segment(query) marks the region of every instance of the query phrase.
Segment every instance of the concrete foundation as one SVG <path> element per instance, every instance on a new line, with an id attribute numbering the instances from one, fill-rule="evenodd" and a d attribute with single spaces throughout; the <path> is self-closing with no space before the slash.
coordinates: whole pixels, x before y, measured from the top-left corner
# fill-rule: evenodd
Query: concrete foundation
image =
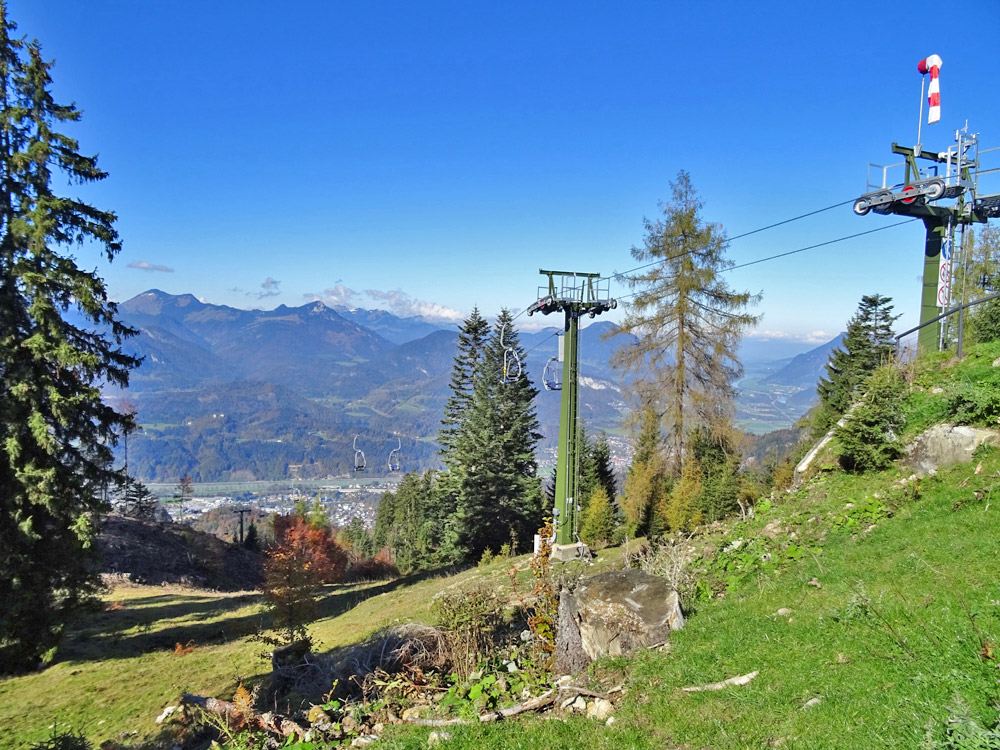
<path id="1" fill-rule="evenodd" d="M 575 560 L 590 560 L 591 554 L 589 547 L 585 544 L 580 542 L 569 544 L 556 544 L 552 546 L 551 559 L 557 562 L 567 562 Z"/>

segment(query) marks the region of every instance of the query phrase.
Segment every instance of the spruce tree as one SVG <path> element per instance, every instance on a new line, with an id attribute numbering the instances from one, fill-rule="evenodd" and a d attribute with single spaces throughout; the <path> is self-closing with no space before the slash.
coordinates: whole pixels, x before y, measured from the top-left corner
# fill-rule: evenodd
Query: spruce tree
<path id="1" fill-rule="evenodd" d="M 892 356 L 894 340 L 893 323 L 900 315 L 892 315 L 892 298 L 876 294 L 863 296 L 855 314 L 850 320 L 841 347 L 834 350 L 826 367 L 827 376 L 821 379 L 817 387 L 820 403 L 815 419 L 815 432 L 823 433 L 849 409 L 856 399 L 859 388 L 865 379 Z"/>
<path id="2" fill-rule="evenodd" d="M 490 329 L 488 322 L 475 307 L 460 329 L 450 382 L 450 394 L 445 406 L 438 441 L 446 470 L 435 484 L 434 497 L 430 499 L 427 519 L 431 526 L 430 535 L 442 561 L 457 562 L 465 556 L 461 540 L 462 532 L 456 526 L 464 471 L 465 459 L 460 446 L 468 445 L 469 417 L 473 401 L 475 375 L 480 365 Z"/>
<path id="3" fill-rule="evenodd" d="M 257 527 L 254 521 L 251 521 L 248 528 L 242 545 L 247 549 L 253 551 L 259 551 L 260 545 Z"/>
<path id="4" fill-rule="evenodd" d="M 457 446 L 462 459 L 458 505 L 452 521 L 457 537 L 457 544 L 467 559 L 476 559 L 486 548 L 495 551 L 513 536 L 526 542 L 540 525 L 542 518 L 542 494 L 537 472 L 535 448 L 540 437 L 533 401 L 537 393 L 524 370 L 514 382 L 502 382 L 505 351 L 511 351 L 523 361 L 524 355 L 509 310 L 503 309 L 498 317 L 476 372 L 467 432 Z"/>
<path id="5" fill-rule="evenodd" d="M 104 488 L 120 483 L 120 474 L 112 469 L 112 447 L 131 421 L 102 401 L 99 383 L 126 387 L 129 369 L 139 363 L 120 349 L 123 339 L 134 332 L 116 320 L 116 309 L 97 274 L 80 269 L 68 251 L 73 244 L 88 243 L 101 249 L 109 261 L 121 250 L 113 213 L 56 193 L 55 185 L 96 182 L 106 177 L 94 157 L 80 153 L 77 141 L 57 130 L 81 117 L 75 106 L 58 104 L 50 94 L 52 64 L 43 60 L 39 44 L 18 39 L 4 3 L 0 2 L 0 273 L 0 572 L 0 670 L 15 671 L 33 667 L 56 646 L 70 616 L 97 590 L 92 540 L 97 512 L 104 510 Z M 88 328 L 77 327 L 66 314 L 72 308 L 90 324 Z"/>
<path id="6" fill-rule="evenodd" d="M 459 459 L 455 452 L 456 445 L 460 440 L 473 400 L 473 386 L 475 374 L 483 355 L 483 350 L 489 334 L 489 324 L 479 313 L 478 308 L 474 308 L 469 317 L 464 321 L 459 333 L 456 354 L 454 358 L 450 383 L 450 394 L 444 408 L 444 415 L 438 437 L 443 459 L 446 466 L 452 467 Z"/>
<path id="7" fill-rule="evenodd" d="M 583 502 L 581 511 L 586 509 L 586 504 L 597 489 L 601 488 L 609 499 L 614 498 L 617 490 L 614 470 L 611 460 L 611 452 L 605 434 L 601 433 L 597 438 L 589 439 L 580 444 L 585 446 L 583 453 L 581 471 L 578 487 L 578 492 Z"/>

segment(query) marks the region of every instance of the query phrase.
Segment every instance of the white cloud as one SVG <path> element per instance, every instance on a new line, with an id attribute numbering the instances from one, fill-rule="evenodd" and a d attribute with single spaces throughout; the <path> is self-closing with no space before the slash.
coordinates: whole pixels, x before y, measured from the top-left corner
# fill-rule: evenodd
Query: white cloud
<path id="1" fill-rule="evenodd" d="M 170 273 L 174 272 L 174 269 L 165 265 L 157 264 L 152 264 L 143 260 L 138 261 L 134 261 L 128 264 L 128 267 L 149 272 L 165 272 Z"/>
<path id="2" fill-rule="evenodd" d="M 322 293 L 307 293 L 303 296 L 310 301 L 321 301 L 329 307 L 342 306 L 347 307 L 351 307 L 353 301 L 360 293 L 341 284 L 338 284 L 333 287 L 325 289 Z"/>
<path id="3" fill-rule="evenodd" d="M 757 329 L 747 334 L 748 339 L 749 338 L 764 340 L 770 340 L 774 339 L 779 340 L 796 340 L 797 337 L 784 331 L 764 330 Z"/>
<path id="4" fill-rule="evenodd" d="M 763 329 L 757 329 L 747 334 L 747 338 L 764 341 L 772 341 L 800 342 L 812 344 L 820 344 L 828 342 L 836 335 L 822 330 L 817 330 L 806 333 L 791 333 L 786 331 Z"/>
<path id="5" fill-rule="evenodd" d="M 246 296 L 252 296 L 261 299 L 281 295 L 280 287 L 281 281 L 273 279 L 272 277 L 268 277 L 260 285 L 262 291 L 252 291 L 246 292 Z"/>
<path id="6" fill-rule="evenodd" d="M 461 322 L 465 316 L 459 311 L 441 304 L 414 299 L 400 289 L 383 291 L 369 289 L 364 292 L 370 298 L 387 306 L 391 312 L 402 317 L 422 317 L 433 322 Z"/>
<path id="7" fill-rule="evenodd" d="M 804 335 L 803 340 L 809 343 L 814 343 L 818 344 L 825 343 L 834 338 L 836 334 L 829 333 L 821 330 L 817 330 Z"/>

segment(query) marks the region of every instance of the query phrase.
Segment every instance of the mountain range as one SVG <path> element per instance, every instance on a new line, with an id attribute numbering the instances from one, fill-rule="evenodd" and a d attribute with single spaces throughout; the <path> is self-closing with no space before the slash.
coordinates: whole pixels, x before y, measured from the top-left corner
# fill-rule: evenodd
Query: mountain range
<path id="1" fill-rule="evenodd" d="M 355 445 L 366 454 L 366 475 L 385 475 L 387 454 L 398 446 L 403 470 L 435 468 L 441 464 L 435 440 L 448 390 L 458 326 L 444 327 L 420 318 L 403 318 L 381 310 L 331 308 L 318 301 L 295 307 L 280 306 L 272 310 L 246 310 L 201 302 L 192 294 L 172 295 L 153 288 L 119 305 L 119 318 L 139 331 L 126 348 L 144 359 L 126 391 L 109 390 L 108 398 L 127 408 L 135 408 L 142 428 L 128 438 L 129 471 L 145 481 L 174 482 L 187 473 L 196 481 L 320 478 L 350 475 L 355 461 Z M 625 406 L 620 376 L 608 364 L 612 350 L 621 343 L 613 323 L 598 320 L 580 331 L 580 410 L 589 430 L 618 431 Z M 536 407 L 543 436 L 541 452 L 551 452 L 558 432 L 560 393 L 543 388 L 542 375 L 546 362 L 557 354 L 559 326 L 519 334 L 526 354 L 523 369 L 539 390 Z M 786 361 L 785 370 L 773 370 L 774 388 L 803 390 L 815 363 L 829 355 L 816 350 Z M 810 387 L 814 387 L 818 372 L 814 368 Z"/>

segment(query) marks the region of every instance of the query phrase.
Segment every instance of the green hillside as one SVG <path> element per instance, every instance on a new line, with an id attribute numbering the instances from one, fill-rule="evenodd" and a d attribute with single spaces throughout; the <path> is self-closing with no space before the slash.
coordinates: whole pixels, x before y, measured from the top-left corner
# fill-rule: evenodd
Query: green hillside
<path id="1" fill-rule="evenodd" d="M 829 748 L 907 747 L 1000 748 L 997 707 L 1000 703 L 1000 580 L 996 539 L 1000 536 L 1000 450 L 981 447 L 974 461 L 916 480 L 903 468 L 858 477 L 839 472 L 831 459 L 801 490 L 759 502 L 753 518 L 717 527 L 696 537 L 691 583 L 684 588 L 688 627 L 674 634 L 669 648 L 600 662 L 575 683 L 600 691 L 624 684 L 611 725 L 562 712 L 494 723 L 447 727 L 451 737 L 442 748 L 723 748 L 778 747 Z M 269 667 L 255 656 L 262 646 L 248 639 L 264 617 L 254 594 L 232 595 L 180 589 L 129 588 L 109 593 L 107 610 L 82 624 L 56 664 L 41 673 L 0 681 L 0 724 L 11 747 L 24 747 L 47 736 L 53 724 L 78 729 L 96 744 L 112 739 L 130 748 L 157 737 L 156 715 L 184 691 L 230 698 L 239 682 L 260 680 Z M 326 650 L 358 642 L 376 630 L 399 621 L 430 621 L 433 595 L 486 575 L 498 591 L 510 590 L 504 571 L 512 561 L 503 560 L 455 575 L 330 588 L 312 632 Z M 1000 388 L 999 345 L 977 348 L 960 364 L 936 358 L 910 368 L 907 437 L 949 416 L 996 423 Z M 425 748 L 431 730 L 427 727 L 389 726 L 375 748 Z M 689 694 L 679 689 L 757 672 L 748 685 Z M 623 549 L 602 551 L 600 567 L 620 567 Z M 188 655 L 174 655 L 176 643 L 195 645 Z"/>

